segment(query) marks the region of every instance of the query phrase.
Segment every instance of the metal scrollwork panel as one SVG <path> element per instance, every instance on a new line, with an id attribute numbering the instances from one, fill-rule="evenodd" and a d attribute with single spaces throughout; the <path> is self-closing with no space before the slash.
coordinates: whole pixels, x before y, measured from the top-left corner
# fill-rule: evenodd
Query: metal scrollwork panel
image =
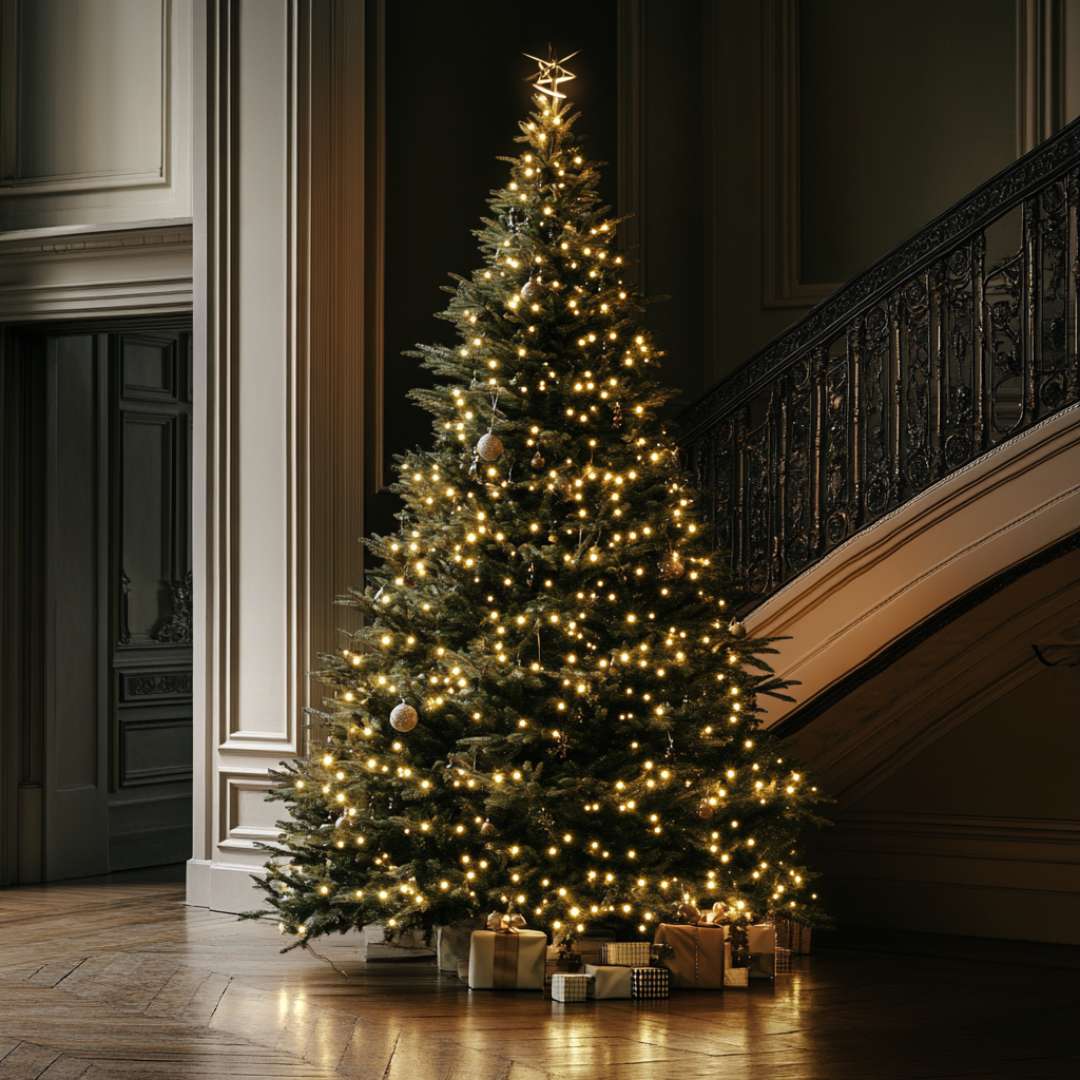
<path id="1" fill-rule="evenodd" d="M 1075 206 L 1075 172 L 1048 186 L 1040 193 L 1035 237 L 1037 266 L 1036 273 L 1037 336 L 1035 358 L 1035 412 L 1040 417 L 1056 411 L 1069 399 L 1071 377 L 1074 369 L 1068 349 L 1070 312 L 1068 287 L 1069 275 L 1069 232 L 1071 211 Z"/>
<path id="2" fill-rule="evenodd" d="M 782 508 L 784 544 L 782 573 L 785 581 L 794 576 L 811 561 L 813 548 L 813 487 L 814 465 L 813 382 L 812 368 L 808 359 L 803 358 L 792 367 L 786 378 L 782 400 L 782 415 L 784 450 L 781 467 L 784 471 L 783 500 Z"/>
<path id="3" fill-rule="evenodd" d="M 860 358 L 861 405 L 863 417 L 861 428 L 861 453 L 864 476 L 862 509 L 864 520 L 873 520 L 885 512 L 893 502 L 892 424 L 891 420 L 892 322 L 888 305 L 881 303 L 871 309 L 865 318 L 863 345 Z"/>
<path id="4" fill-rule="evenodd" d="M 938 420 L 939 461 L 937 472 L 943 474 L 959 467 L 971 459 L 975 451 L 976 350 L 977 298 L 975 283 L 975 268 L 979 261 L 975 241 L 958 248 L 943 262 L 938 271 L 938 361 L 939 365 Z"/>
<path id="5" fill-rule="evenodd" d="M 850 505 L 853 479 L 851 466 L 850 437 L 852 423 L 851 388 L 848 358 L 843 340 L 833 346 L 825 361 L 823 373 L 824 385 L 822 423 L 822 455 L 823 541 L 826 551 L 846 539 L 850 525 Z"/>
<path id="6" fill-rule="evenodd" d="M 908 497 L 923 489 L 932 479 L 931 387 L 932 383 L 930 299 L 929 274 L 921 274 L 902 285 L 898 297 L 899 337 L 899 381 L 901 424 L 901 461 L 904 495 Z"/>
<path id="7" fill-rule="evenodd" d="M 744 433 L 741 448 L 744 478 L 743 493 L 743 544 L 741 564 L 741 575 L 747 587 L 754 593 L 764 593 L 771 585 L 771 554 L 773 543 L 773 497 L 776 472 L 773 465 L 771 416 Z"/>

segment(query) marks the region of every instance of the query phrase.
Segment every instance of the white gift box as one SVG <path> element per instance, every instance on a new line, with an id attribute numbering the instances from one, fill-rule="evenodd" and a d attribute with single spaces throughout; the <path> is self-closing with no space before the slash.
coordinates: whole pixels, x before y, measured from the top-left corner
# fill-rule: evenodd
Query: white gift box
<path id="1" fill-rule="evenodd" d="M 547 936 L 543 931 L 520 929 L 509 931 L 476 930 L 472 932 L 470 943 L 468 982 L 470 989 L 498 989 L 543 990 Z"/>
<path id="2" fill-rule="evenodd" d="M 553 974 L 551 986 L 551 996 L 553 1000 L 566 1003 L 573 1002 L 584 1002 L 593 996 L 593 977 L 586 973 L 564 973 Z"/>
<path id="3" fill-rule="evenodd" d="M 773 923 L 764 923 L 747 926 L 747 940 L 750 957 L 749 978 L 774 978 L 776 971 L 776 929 Z"/>
<path id="4" fill-rule="evenodd" d="M 724 979 L 723 984 L 725 988 L 748 988 L 749 968 L 745 967 L 732 967 L 731 942 L 726 942 L 724 950 L 725 963 L 724 968 Z"/>
<path id="5" fill-rule="evenodd" d="M 632 995 L 631 990 L 631 978 L 633 969 L 625 966 L 585 964 L 585 973 L 593 977 L 593 994 L 596 999 L 630 999 Z"/>

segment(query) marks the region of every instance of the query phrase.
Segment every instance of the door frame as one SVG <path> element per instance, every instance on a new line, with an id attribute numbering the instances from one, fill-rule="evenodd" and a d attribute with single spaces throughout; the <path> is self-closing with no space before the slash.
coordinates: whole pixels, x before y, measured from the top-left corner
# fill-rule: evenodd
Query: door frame
<path id="1" fill-rule="evenodd" d="M 47 773 L 51 756 L 48 738 L 55 725 L 50 714 L 56 667 L 54 642 L 55 596 L 49 579 L 47 544 L 53 532 L 49 525 L 55 479 L 55 461 L 49 461 L 49 427 L 56 419 L 50 414 L 47 382 L 49 368 L 41 342 L 47 334 L 96 334 L 165 329 L 192 331 L 192 313 L 177 312 L 125 317 L 104 312 L 91 318 L 0 324 L 0 491 L 0 709 L 0 885 L 43 881 L 48 825 L 46 807 Z M 99 557 L 98 586 L 108 583 L 109 563 L 107 536 L 111 514 L 107 493 L 98 503 L 96 527 L 99 539 L 104 529 L 106 542 Z M 98 663 L 105 666 L 97 708 L 108 710 L 111 664 L 106 664 L 108 635 L 99 634 Z M 99 619 L 110 625 L 111 597 L 100 606 Z M 99 453 L 108 455 L 112 436 L 107 431 L 99 441 Z M 108 384 L 108 369 L 95 387 Z"/>

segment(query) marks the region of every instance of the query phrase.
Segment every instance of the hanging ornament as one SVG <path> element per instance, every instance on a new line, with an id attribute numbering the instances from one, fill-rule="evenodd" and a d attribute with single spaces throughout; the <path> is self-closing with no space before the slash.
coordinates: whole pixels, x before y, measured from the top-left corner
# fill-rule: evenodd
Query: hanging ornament
<path id="1" fill-rule="evenodd" d="M 534 469 L 539 470 L 543 468 L 545 464 L 545 459 L 539 450 L 537 450 L 532 457 L 530 464 Z"/>
<path id="2" fill-rule="evenodd" d="M 520 290 L 520 296 L 525 300 L 529 300 L 533 298 L 538 289 L 540 277 L 530 276 L 528 280 L 523 284 Z"/>
<path id="3" fill-rule="evenodd" d="M 622 409 L 621 403 L 617 401 L 613 404 L 612 413 L 612 425 L 616 428 L 620 428 L 623 420 Z"/>
<path id="4" fill-rule="evenodd" d="M 679 552 L 671 549 L 663 559 L 661 565 L 661 577 L 671 580 L 681 578 L 685 572 L 685 564 Z"/>
<path id="5" fill-rule="evenodd" d="M 502 440 L 490 430 L 479 439 L 474 450 L 480 459 L 486 462 L 494 462 L 502 455 L 504 448 Z"/>
<path id="6" fill-rule="evenodd" d="M 527 220 L 527 216 L 525 212 L 518 207 L 511 207 L 506 213 L 504 217 L 504 223 L 506 227 L 511 233 L 516 234 L 520 232 Z"/>
<path id="7" fill-rule="evenodd" d="M 390 724 L 397 732 L 406 733 L 415 728 L 418 722 L 418 713 L 412 706 L 403 701 L 395 706 L 390 715 Z"/>
<path id="8" fill-rule="evenodd" d="M 712 817 L 716 808 L 709 803 L 708 799 L 703 799 L 698 803 L 697 812 L 699 818 L 706 820 Z"/>
<path id="9" fill-rule="evenodd" d="M 737 619 L 733 619 L 728 626 L 728 632 L 733 638 L 740 639 L 746 636 L 746 629 L 743 623 Z"/>
<path id="10" fill-rule="evenodd" d="M 485 819 L 480 828 L 481 835 L 488 835 L 494 832 L 494 827 L 489 819 Z"/>

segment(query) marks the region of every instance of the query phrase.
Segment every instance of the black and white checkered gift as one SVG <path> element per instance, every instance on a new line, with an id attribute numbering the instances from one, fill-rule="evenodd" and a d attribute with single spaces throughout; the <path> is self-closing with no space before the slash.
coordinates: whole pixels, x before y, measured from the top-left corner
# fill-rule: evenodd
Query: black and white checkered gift
<path id="1" fill-rule="evenodd" d="M 602 957 L 601 961 L 602 965 L 635 967 L 642 966 L 650 966 L 653 961 L 653 946 L 651 942 L 615 942 L 605 944 L 602 948 Z"/>
<path id="2" fill-rule="evenodd" d="M 633 967 L 631 974 L 631 997 L 637 999 L 660 999 L 669 997 L 670 990 L 669 973 L 665 967 Z"/>
<path id="3" fill-rule="evenodd" d="M 592 995 L 593 976 L 589 974 L 560 972 L 553 974 L 551 984 L 551 996 L 553 1000 L 566 1003 L 587 1001 Z"/>

